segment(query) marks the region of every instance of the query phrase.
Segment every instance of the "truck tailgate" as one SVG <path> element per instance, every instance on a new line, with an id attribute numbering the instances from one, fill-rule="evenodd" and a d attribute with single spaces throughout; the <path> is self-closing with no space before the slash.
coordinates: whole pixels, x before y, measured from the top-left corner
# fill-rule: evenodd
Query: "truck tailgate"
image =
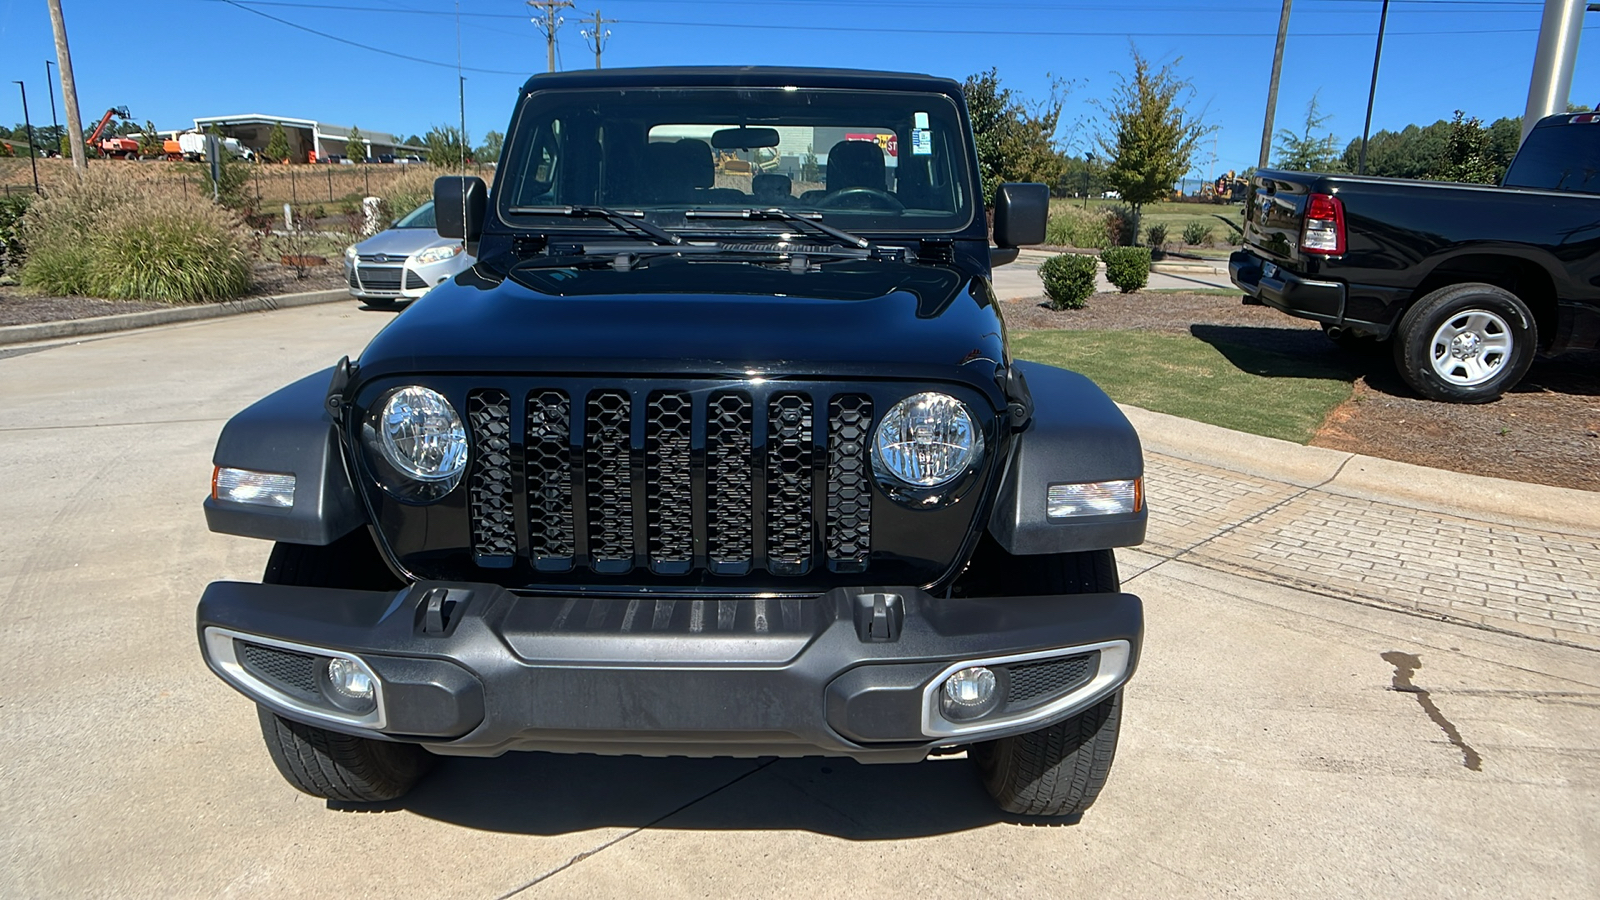
<path id="1" fill-rule="evenodd" d="M 1244 232 L 1244 243 L 1260 256 L 1283 263 L 1297 262 L 1300 258 L 1299 245 L 1303 218 L 1316 175 L 1303 175 L 1304 181 L 1296 180 L 1297 173 L 1272 172 L 1253 175 L 1253 189 L 1246 205 Z"/>

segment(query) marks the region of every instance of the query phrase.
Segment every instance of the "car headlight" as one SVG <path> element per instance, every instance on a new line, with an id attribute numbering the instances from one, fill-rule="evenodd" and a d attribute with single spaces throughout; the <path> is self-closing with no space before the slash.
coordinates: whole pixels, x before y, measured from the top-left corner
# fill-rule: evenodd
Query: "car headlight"
<path id="1" fill-rule="evenodd" d="M 459 483 L 467 463 L 469 447 L 463 422 L 448 400 L 436 391 L 420 386 L 407 386 L 391 392 L 375 413 L 369 415 L 363 430 L 366 444 L 377 457 L 380 482 L 393 494 L 405 500 L 430 502 L 446 495 Z"/>
<path id="2" fill-rule="evenodd" d="M 414 263 L 418 265 L 426 265 L 444 261 L 450 259 L 464 251 L 460 244 L 429 248 L 418 252 L 413 259 Z"/>
<path id="3" fill-rule="evenodd" d="M 344 255 L 347 262 L 353 263 L 357 260 L 358 252 L 355 245 L 351 245 L 346 248 Z"/>
<path id="4" fill-rule="evenodd" d="M 942 393 L 924 392 L 907 398 L 894 405 L 879 423 L 874 440 L 873 463 L 877 472 L 916 487 L 935 487 L 949 483 L 967 471 L 983 452 L 983 437 L 972 416 L 961 401 Z"/>

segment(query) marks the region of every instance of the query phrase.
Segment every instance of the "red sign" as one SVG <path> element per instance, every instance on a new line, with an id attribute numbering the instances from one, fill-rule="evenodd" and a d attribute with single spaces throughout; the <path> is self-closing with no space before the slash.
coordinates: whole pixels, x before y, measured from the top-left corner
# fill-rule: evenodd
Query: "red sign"
<path id="1" fill-rule="evenodd" d="M 872 142 L 877 143 L 888 156 L 897 158 L 898 152 L 897 135 L 893 133 L 846 133 L 846 140 Z"/>

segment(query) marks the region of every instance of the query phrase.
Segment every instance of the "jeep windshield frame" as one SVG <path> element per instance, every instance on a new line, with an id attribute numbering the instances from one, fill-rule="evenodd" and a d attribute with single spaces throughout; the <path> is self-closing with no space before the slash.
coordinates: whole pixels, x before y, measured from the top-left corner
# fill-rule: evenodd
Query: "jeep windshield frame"
<path id="1" fill-rule="evenodd" d="M 892 90 L 870 87 L 780 87 L 737 85 L 643 86 L 619 84 L 615 87 L 543 88 L 526 92 L 514 116 L 492 194 L 495 217 L 513 233 L 530 231 L 579 235 L 610 230 L 599 224 L 530 211 L 565 206 L 600 206 L 621 210 L 682 236 L 793 233 L 797 223 L 782 216 L 730 216 L 744 209 L 780 210 L 854 233 L 914 237 L 957 234 L 972 226 L 976 216 L 977 174 L 964 112 L 950 95 L 936 90 Z"/>

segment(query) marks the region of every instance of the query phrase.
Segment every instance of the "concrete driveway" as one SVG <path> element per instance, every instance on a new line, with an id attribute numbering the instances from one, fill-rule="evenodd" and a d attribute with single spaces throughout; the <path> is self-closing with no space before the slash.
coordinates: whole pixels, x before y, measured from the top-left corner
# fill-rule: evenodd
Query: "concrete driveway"
<path id="1" fill-rule="evenodd" d="M 1600 675 L 1596 653 L 1360 605 L 1133 550 L 1120 555 L 1127 588 L 1145 597 L 1149 626 L 1142 667 L 1128 689 L 1122 743 L 1107 791 L 1078 825 L 1047 827 L 1001 821 L 960 757 L 889 768 L 836 760 L 706 761 L 512 755 L 496 760 L 445 760 L 414 796 L 386 811 L 332 809 L 285 786 L 266 757 L 250 704 L 206 672 L 195 647 L 193 605 L 208 580 L 258 578 L 268 545 L 207 533 L 201 512 L 215 437 L 226 417 L 271 389 L 356 350 L 388 319 L 351 302 L 0 351 L 0 597 L 5 598 L 0 687 L 0 896 L 774 897 L 1210 896 L 1591 898 L 1600 894 Z"/>

